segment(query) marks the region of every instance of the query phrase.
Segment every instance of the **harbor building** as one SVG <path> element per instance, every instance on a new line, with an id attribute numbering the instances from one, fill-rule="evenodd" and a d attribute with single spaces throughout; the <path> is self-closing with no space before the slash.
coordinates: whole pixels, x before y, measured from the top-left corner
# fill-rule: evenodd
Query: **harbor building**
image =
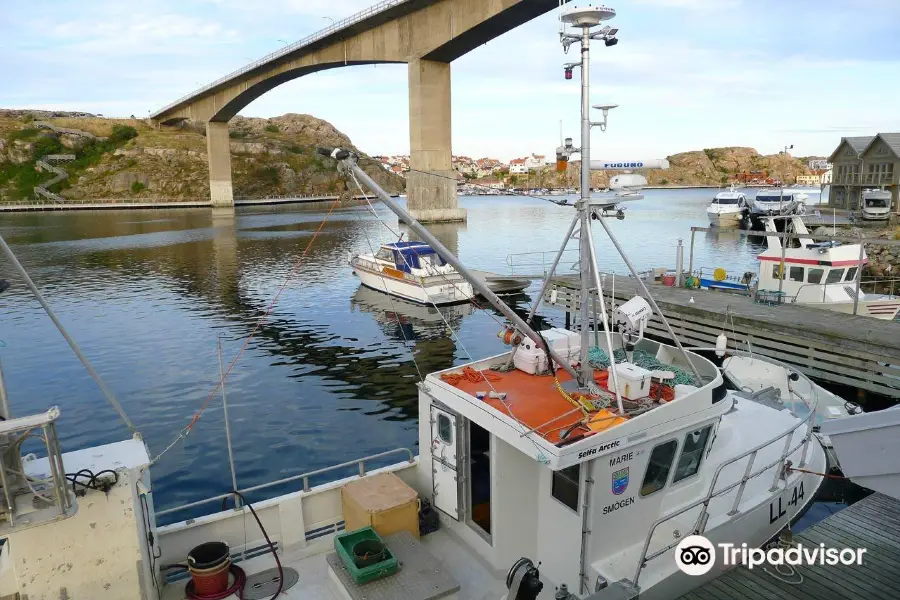
<path id="1" fill-rule="evenodd" d="M 862 190 L 872 188 L 884 188 L 892 193 L 892 206 L 898 209 L 898 189 L 900 189 L 900 133 L 879 133 L 873 136 L 844 137 L 828 160 L 833 164 L 833 177 L 830 201 L 833 206 L 854 210 L 859 209 Z"/>

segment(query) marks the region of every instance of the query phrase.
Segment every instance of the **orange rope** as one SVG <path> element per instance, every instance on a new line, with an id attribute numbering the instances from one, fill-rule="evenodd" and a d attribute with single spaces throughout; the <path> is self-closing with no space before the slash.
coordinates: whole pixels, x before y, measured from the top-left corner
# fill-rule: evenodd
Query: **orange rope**
<path id="1" fill-rule="evenodd" d="M 340 203 L 338 198 L 331 206 L 319 226 L 314 233 L 303 252 L 293 264 L 291 270 L 283 283 L 262 315 L 257 321 L 253 329 L 232 361 L 222 376 L 215 385 L 200 408 L 194 415 L 184 430 L 189 432 L 199 419 L 202 413 L 208 406 L 217 391 L 221 387 L 235 365 L 241 357 L 256 334 L 276 304 L 281 294 L 294 276 L 319 234 L 323 229 L 334 209 Z"/>
<path id="2" fill-rule="evenodd" d="M 479 371 L 471 367 L 465 366 L 461 373 L 447 373 L 441 374 L 441 379 L 450 384 L 456 386 L 463 381 L 467 381 L 473 383 L 479 383 L 483 381 L 495 382 L 500 381 L 503 377 L 488 371 Z"/>
<path id="3" fill-rule="evenodd" d="M 827 474 L 813 471 L 805 469 L 792 467 L 788 467 L 787 470 L 817 475 L 826 478 L 838 480 L 849 480 L 849 478 L 842 476 Z"/>

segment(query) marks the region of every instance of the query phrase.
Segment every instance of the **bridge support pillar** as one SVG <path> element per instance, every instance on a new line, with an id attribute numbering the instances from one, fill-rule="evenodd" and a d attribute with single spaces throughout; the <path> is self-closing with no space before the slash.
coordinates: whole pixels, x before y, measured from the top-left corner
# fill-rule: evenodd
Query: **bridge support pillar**
<path id="1" fill-rule="evenodd" d="M 466 221 L 466 211 L 458 207 L 456 191 L 456 172 L 452 169 L 451 154 L 451 75 L 450 64 L 419 59 L 409 61 L 410 161 L 410 170 L 407 175 L 408 208 L 413 217 L 423 222 Z"/>
<path id="2" fill-rule="evenodd" d="M 210 199 L 213 207 L 234 207 L 230 153 L 230 143 L 228 122 L 207 122 L 207 148 L 210 182 Z"/>

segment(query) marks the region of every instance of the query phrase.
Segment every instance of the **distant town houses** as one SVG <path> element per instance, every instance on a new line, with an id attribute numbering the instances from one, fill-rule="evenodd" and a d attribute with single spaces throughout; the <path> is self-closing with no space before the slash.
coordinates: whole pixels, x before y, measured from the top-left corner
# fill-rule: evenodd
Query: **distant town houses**
<path id="1" fill-rule="evenodd" d="M 485 157 L 476 159 L 466 156 L 452 156 L 452 167 L 456 172 L 469 179 L 493 179 L 500 182 L 499 177 L 506 174 L 525 174 L 543 168 L 548 164 L 544 155 L 531 154 L 527 157 L 515 159 L 507 163 L 494 158 Z M 408 155 L 395 155 L 391 156 L 379 156 L 375 157 L 385 169 L 400 176 L 405 177 L 410 168 Z"/>

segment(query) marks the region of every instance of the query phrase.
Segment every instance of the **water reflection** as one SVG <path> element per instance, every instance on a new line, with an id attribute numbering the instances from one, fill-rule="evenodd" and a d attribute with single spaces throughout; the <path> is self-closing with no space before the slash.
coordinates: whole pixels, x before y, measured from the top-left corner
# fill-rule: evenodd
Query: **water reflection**
<path id="1" fill-rule="evenodd" d="M 227 363 L 246 347 L 226 382 L 239 485 L 248 486 L 403 446 L 415 448 L 419 370 L 423 374 L 505 350 L 497 335 L 505 321 L 493 310 L 479 310 L 466 304 L 437 309 L 414 305 L 359 287 L 345 256 L 397 238 L 381 221 L 400 233 L 396 218 L 382 205 L 374 206 L 377 218 L 365 207 L 339 207 L 327 215 L 330 205 L 255 208 L 223 213 L 200 210 L 66 212 L 4 214 L 0 230 L 139 428 L 153 453 L 161 452 L 203 403 L 218 379 L 217 342 L 221 334 Z M 59 432 L 64 451 L 121 440 L 129 434 L 7 263 L 0 261 L 0 277 L 12 285 L 0 298 L 0 350 L 14 415 L 30 414 L 56 404 L 63 408 Z M 572 218 L 572 209 L 533 199 L 488 197 L 460 200 L 469 213 L 468 223 L 429 227 L 472 268 L 508 273 L 507 254 L 557 249 Z M 225 491 L 229 486 L 220 397 L 214 395 L 197 428 L 153 468 L 154 488 L 160 509 Z M 649 191 L 646 200 L 630 205 L 627 219 L 611 224 L 638 268 L 673 265 L 678 237 L 689 240 L 691 225 L 705 225 L 708 190 Z M 758 248 L 749 241 L 696 235 L 695 264 L 721 266 L 735 273 L 755 267 Z M 622 272 L 625 268 L 604 235 L 596 235 L 601 269 Z M 548 309 L 537 317 L 538 326 L 561 325 L 562 314 Z M 510 300 L 521 316 L 528 314 L 528 296 Z"/>

